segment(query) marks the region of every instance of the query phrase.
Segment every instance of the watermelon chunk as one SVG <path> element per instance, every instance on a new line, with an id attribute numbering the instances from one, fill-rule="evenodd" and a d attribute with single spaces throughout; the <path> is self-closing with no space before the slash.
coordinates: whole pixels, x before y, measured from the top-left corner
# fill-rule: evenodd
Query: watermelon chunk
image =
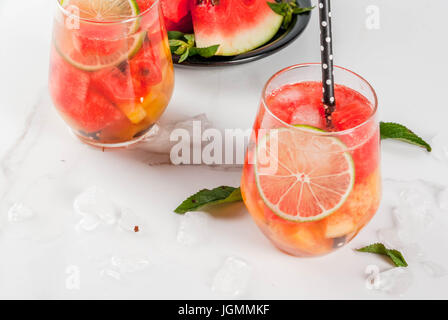
<path id="1" fill-rule="evenodd" d="M 142 13 L 151 7 L 155 0 L 136 0 L 136 2 L 139 8 L 140 12 L 141 13 Z"/>
<path id="2" fill-rule="evenodd" d="M 103 96 L 90 88 L 91 82 L 89 73 L 78 69 L 65 61 L 55 50 L 52 50 L 51 68 L 49 82 L 49 89 L 54 102 L 57 107 L 67 118 L 67 120 L 79 129 L 87 133 L 99 131 L 113 122 L 124 118 L 123 114 L 110 102 Z"/>
<path id="3" fill-rule="evenodd" d="M 283 17 L 275 13 L 269 6 L 266 0 L 200 0 L 193 3 L 191 9 L 196 43 L 198 47 L 208 47 L 214 45 L 220 45 L 217 55 L 228 56 L 236 55 L 249 51 L 262 45 L 271 40 L 281 27 Z"/>
<path id="4" fill-rule="evenodd" d="M 142 49 L 139 52 L 129 63 L 129 68 L 132 78 L 135 94 L 138 98 L 147 96 L 150 91 L 152 86 L 156 85 L 162 81 L 162 74 L 160 64 L 160 59 L 153 51 L 158 46 L 152 46 L 150 42 L 145 42 Z"/>
<path id="5" fill-rule="evenodd" d="M 87 133 L 99 131 L 108 126 L 124 119 L 123 113 L 119 110 L 108 100 L 102 95 L 94 90 L 90 90 L 87 96 L 86 104 L 83 106 L 73 110 L 68 114 L 71 118 L 76 119 L 79 126 Z"/>
<path id="6" fill-rule="evenodd" d="M 73 39 L 73 44 L 76 50 L 77 50 L 83 55 L 111 55 L 119 50 L 126 45 L 126 41 L 122 36 L 127 31 L 120 25 L 109 25 L 105 27 L 101 25 L 89 24 L 82 24 L 80 28 L 77 32 L 73 32 L 71 35 Z"/>
<path id="7" fill-rule="evenodd" d="M 146 117 L 146 113 L 144 109 L 138 101 L 138 96 L 136 91 L 144 91 L 141 85 L 136 89 L 134 85 L 134 80 L 131 75 L 130 69 L 128 65 L 125 65 L 120 67 L 122 68 L 115 67 L 97 72 L 92 75 L 92 85 L 95 89 L 100 91 L 122 111 L 132 123 L 136 124 L 142 121 Z"/>
<path id="8" fill-rule="evenodd" d="M 163 13 L 165 18 L 165 23 L 168 31 L 179 31 L 187 33 L 193 31 L 192 19 L 190 11 L 190 0 L 161 0 L 161 4 Z"/>
<path id="9" fill-rule="evenodd" d="M 152 87 L 162 81 L 162 73 L 158 61 L 152 52 L 153 48 L 149 42 L 145 42 L 142 48 L 136 56 L 127 63 L 123 63 L 117 67 L 108 68 L 92 74 L 92 86 L 116 105 L 127 117 L 131 122 L 136 124 L 144 120 L 147 114 L 141 101 L 147 97 L 151 91 Z"/>
<path id="10" fill-rule="evenodd" d="M 134 91 L 133 84 L 129 71 L 129 67 L 125 64 L 123 72 L 119 67 L 115 67 L 104 69 L 97 72 L 92 73 L 92 85 L 106 97 L 111 101 L 115 103 L 119 103 L 120 101 L 124 101 L 135 100 L 135 95 Z"/>
<path id="11" fill-rule="evenodd" d="M 66 62 L 53 48 L 51 56 L 51 66 L 49 82 L 49 87 L 51 95 L 56 106 L 66 113 L 85 104 L 90 84 L 90 78 L 88 73 L 77 68 Z"/>

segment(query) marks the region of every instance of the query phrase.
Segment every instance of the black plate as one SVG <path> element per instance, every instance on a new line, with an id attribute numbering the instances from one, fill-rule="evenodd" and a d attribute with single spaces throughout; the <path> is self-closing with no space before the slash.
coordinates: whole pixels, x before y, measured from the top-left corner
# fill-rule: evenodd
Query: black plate
<path id="1" fill-rule="evenodd" d="M 177 56 L 173 56 L 174 64 L 181 67 L 203 67 L 222 66 L 243 64 L 264 58 L 286 47 L 299 37 L 306 28 L 311 18 L 311 13 L 305 13 L 307 14 L 296 15 L 293 20 L 290 26 L 287 30 L 280 30 L 272 40 L 263 46 L 246 53 L 234 56 L 217 56 L 209 58 L 203 58 L 199 56 L 194 56 L 189 58 L 180 64 L 178 63 L 179 57 Z M 299 5 L 302 7 L 311 7 L 311 0 L 298 0 Z"/>

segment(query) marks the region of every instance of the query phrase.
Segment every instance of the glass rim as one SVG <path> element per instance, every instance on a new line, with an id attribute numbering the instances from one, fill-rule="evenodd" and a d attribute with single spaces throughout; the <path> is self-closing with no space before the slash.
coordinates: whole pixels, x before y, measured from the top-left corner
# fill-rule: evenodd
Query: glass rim
<path id="1" fill-rule="evenodd" d="M 124 18 L 120 20 L 112 21 L 101 21 L 78 17 L 80 21 L 94 24 L 103 25 L 123 24 L 127 23 L 132 22 L 144 16 L 149 12 L 158 4 L 160 0 L 154 0 L 154 2 L 150 7 L 136 15 Z M 61 0 L 56 0 L 57 4 L 57 6 L 62 13 L 67 16 L 69 16 L 73 14 L 70 12 L 61 5 Z"/>
<path id="2" fill-rule="evenodd" d="M 347 72 L 353 75 L 366 84 L 373 95 L 374 100 L 372 114 L 365 121 L 358 125 L 352 128 L 339 131 L 319 131 L 313 132 L 302 127 L 293 125 L 286 122 L 282 120 L 272 112 L 266 100 L 268 86 L 279 76 L 292 70 L 298 69 L 306 67 L 312 67 L 321 66 L 321 63 L 301 63 L 303 64 L 298 64 L 287 67 L 279 71 L 272 76 L 268 80 L 263 88 L 262 97 L 262 101 L 265 108 L 270 115 L 276 120 L 286 127 L 294 129 L 306 134 L 317 136 L 339 136 L 349 134 L 359 129 L 367 124 L 375 118 L 377 114 L 378 108 L 378 98 L 375 90 L 369 82 L 364 78 L 358 74 L 346 68 L 339 66 L 334 65 L 334 68 Z"/>

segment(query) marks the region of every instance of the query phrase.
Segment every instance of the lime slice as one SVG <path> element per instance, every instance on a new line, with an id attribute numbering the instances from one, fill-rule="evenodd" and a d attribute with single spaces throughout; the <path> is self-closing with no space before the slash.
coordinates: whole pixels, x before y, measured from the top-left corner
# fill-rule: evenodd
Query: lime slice
<path id="1" fill-rule="evenodd" d="M 86 23 L 81 30 L 67 30 L 68 34 L 62 34 L 54 40 L 56 49 L 66 61 L 78 68 L 87 71 L 95 71 L 104 68 L 118 65 L 133 56 L 140 50 L 147 32 L 134 33 L 139 29 L 139 19 L 137 19 L 127 31 L 119 25 L 112 24 L 104 26 Z M 61 5 L 65 8 L 72 6 L 76 6 L 79 10 L 81 18 L 90 19 L 95 21 L 106 22 L 123 21 L 121 20 L 139 15 L 139 8 L 135 0 L 61 0 Z M 102 51 L 86 52 L 86 48 L 105 48 Z M 102 39 L 108 37 L 112 38 L 109 34 L 115 32 L 117 40 L 111 40 Z M 86 37 L 83 32 L 88 33 Z"/>
<path id="2" fill-rule="evenodd" d="M 61 0 L 60 3 L 65 9 L 69 6 L 74 6 L 79 9 L 80 17 L 84 19 L 88 19 L 101 22 L 115 22 L 125 20 L 125 19 L 137 16 L 140 12 L 139 7 L 136 0 Z"/>
<path id="3" fill-rule="evenodd" d="M 96 71 L 101 69 L 118 65 L 136 55 L 142 46 L 146 34 L 144 31 L 125 40 L 125 44 L 118 50 L 110 54 L 100 55 L 86 55 L 79 51 L 73 43 L 73 39 L 67 38 L 63 39 L 60 41 L 55 41 L 55 48 L 67 62 L 80 69 L 86 71 Z"/>
<path id="4" fill-rule="evenodd" d="M 355 177 L 354 163 L 350 154 L 346 152 L 347 148 L 343 142 L 334 137 L 322 136 L 310 133 L 322 132 L 322 130 L 308 126 L 299 126 L 303 130 L 297 130 L 285 128 L 278 129 L 261 137 L 258 143 L 255 159 L 255 175 L 259 193 L 266 204 L 275 214 L 284 219 L 296 222 L 305 222 L 323 219 L 339 209 L 349 196 L 353 188 Z"/>

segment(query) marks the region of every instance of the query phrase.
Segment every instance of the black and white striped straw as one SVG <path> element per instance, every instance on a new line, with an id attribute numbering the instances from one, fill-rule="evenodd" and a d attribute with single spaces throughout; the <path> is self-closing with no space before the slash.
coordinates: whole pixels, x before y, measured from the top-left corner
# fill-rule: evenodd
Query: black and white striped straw
<path id="1" fill-rule="evenodd" d="M 325 108 L 326 119 L 328 128 L 332 126 L 331 116 L 335 109 L 334 77 L 333 68 L 333 48 L 332 43 L 333 41 L 332 36 L 331 13 L 330 0 L 318 0 L 319 19 L 321 35 L 320 37 L 321 41 L 321 51 L 323 96 L 323 101 Z"/>

